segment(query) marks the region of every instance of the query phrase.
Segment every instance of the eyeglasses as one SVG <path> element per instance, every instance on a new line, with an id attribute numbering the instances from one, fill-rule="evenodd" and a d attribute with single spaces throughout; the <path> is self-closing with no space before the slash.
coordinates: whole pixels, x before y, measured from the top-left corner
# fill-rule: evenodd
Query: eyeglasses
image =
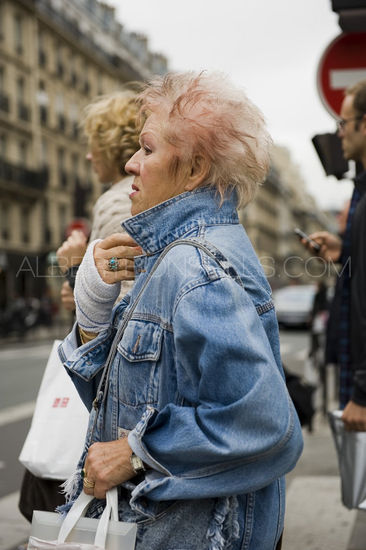
<path id="1" fill-rule="evenodd" d="M 353 117 L 346 119 L 341 119 L 336 122 L 337 128 L 339 131 L 343 130 L 346 124 L 351 121 L 361 120 L 362 119 L 364 115 L 358 115 L 360 116 Z"/>

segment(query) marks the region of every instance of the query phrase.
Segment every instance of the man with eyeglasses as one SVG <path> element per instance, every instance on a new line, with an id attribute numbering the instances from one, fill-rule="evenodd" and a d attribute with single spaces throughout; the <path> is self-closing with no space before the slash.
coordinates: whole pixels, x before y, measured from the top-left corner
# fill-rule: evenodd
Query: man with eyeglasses
<path id="1" fill-rule="evenodd" d="M 348 216 L 346 229 L 342 239 L 327 232 L 315 232 L 310 237 L 321 245 L 318 255 L 329 262 L 341 262 L 342 270 L 336 285 L 336 291 L 330 317 L 336 332 L 334 340 L 338 344 L 335 353 L 340 369 L 340 407 L 344 409 L 342 418 L 348 430 L 366 431 L 366 79 L 347 89 L 341 108 L 341 117 L 337 124 L 339 137 L 341 138 L 344 157 L 348 160 L 354 160 L 362 167 L 362 171 L 356 176 Z M 303 241 L 304 245 L 314 252 L 311 246 Z"/>

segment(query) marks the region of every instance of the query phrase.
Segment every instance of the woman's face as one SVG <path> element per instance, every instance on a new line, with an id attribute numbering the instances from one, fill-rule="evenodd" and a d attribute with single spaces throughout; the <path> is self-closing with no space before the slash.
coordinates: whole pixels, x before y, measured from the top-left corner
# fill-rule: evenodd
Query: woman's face
<path id="1" fill-rule="evenodd" d="M 157 115 L 151 114 L 147 120 L 142 130 L 140 137 L 140 148 L 126 164 L 125 169 L 128 173 L 135 176 L 132 187 L 132 191 L 129 196 L 132 203 L 131 210 L 132 215 L 138 214 L 188 190 L 187 186 L 188 180 L 180 175 L 180 177 L 171 175 L 170 167 L 173 159 L 176 155 L 176 148 L 171 145 L 163 138 L 160 124 L 159 124 Z"/>
<path id="2" fill-rule="evenodd" d="M 116 163 L 108 162 L 105 156 L 96 145 L 92 143 L 90 149 L 90 150 L 86 156 L 86 159 L 91 162 L 93 170 L 96 174 L 101 184 L 115 183 L 121 179 L 121 175 L 119 167 Z"/>

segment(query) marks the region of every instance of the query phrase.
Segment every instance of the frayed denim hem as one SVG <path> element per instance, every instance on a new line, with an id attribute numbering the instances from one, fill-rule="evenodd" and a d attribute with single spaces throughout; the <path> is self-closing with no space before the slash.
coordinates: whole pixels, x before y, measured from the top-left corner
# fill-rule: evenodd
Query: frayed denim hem
<path id="1" fill-rule="evenodd" d="M 213 512 L 213 517 L 207 533 L 207 538 L 210 544 L 209 545 L 208 550 L 229 550 L 233 541 L 238 539 L 240 530 L 237 516 L 238 512 L 238 502 L 236 497 L 219 498 Z"/>
<path id="2" fill-rule="evenodd" d="M 78 469 L 61 485 L 62 491 L 65 495 L 66 503 L 56 508 L 56 512 L 60 513 L 64 518 L 69 511 L 76 499 L 82 491 L 83 487 L 83 483 L 81 475 L 81 469 Z"/>

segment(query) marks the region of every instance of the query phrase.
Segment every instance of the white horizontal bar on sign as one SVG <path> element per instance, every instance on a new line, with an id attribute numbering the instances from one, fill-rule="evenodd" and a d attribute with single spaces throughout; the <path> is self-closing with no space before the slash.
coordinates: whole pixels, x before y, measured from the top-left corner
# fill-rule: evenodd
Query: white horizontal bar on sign
<path id="1" fill-rule="evenodd" d="M 19 421 L 24 420 L 33 416 L 34 411 L 36 402 L 34 401 L 10 407 L 0 410 L 0 426 L 6 425 L 15 422 Z"/>
<path id="2" fill-rule="evenodd" d="M 330 70 L 330 87 L 335 90 L 338 89 L 343 89 L 353 85 L 362 80 L 366 80 L 366 66 L 365 68 L 355 69 L 346 69 Z"/>

